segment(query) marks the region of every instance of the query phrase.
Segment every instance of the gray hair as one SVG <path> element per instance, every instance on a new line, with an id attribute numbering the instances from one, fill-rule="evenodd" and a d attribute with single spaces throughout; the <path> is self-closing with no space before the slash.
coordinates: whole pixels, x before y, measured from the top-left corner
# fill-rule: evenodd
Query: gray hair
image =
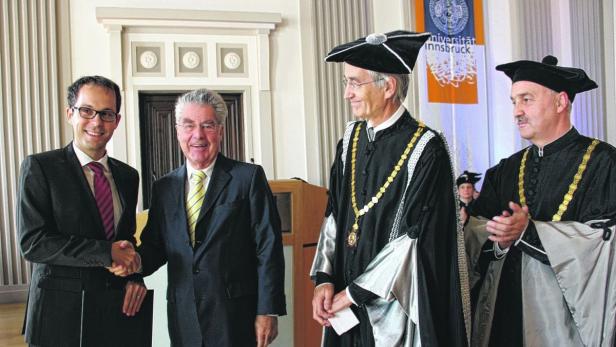
<path id="1" fill-rule="evenodd" d="M 409 74 L 390 74 L 377 72 L 368 70 L 369 75 L 371 76 L 372 80 L 376 81 L 375 84 L 376 86 L 381 88 L 385 86 L 386 81 L 392 78 L 396 80 L 396 96 L 397 100 L 401 103 L 403 102 L 407 95 L 409 84 Z"/>
<path id="2" fill-rule="evenodd" d="M 209 105 L 213 108 L 215 113 L 217 122 L 220 124 L 224 124 L 228 114 L 228 110 L 223 98 L 215 91 L 207 89 L 197 89 L 184 94 L 179 97 L 175 105 L 175 115 L 176 123 L 180 122 L 185 104 Z"/>

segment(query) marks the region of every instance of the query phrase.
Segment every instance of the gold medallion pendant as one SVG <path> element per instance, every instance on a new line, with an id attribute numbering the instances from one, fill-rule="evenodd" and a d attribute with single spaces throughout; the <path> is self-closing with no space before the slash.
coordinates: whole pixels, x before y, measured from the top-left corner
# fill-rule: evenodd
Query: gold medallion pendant
<path id="1" fill-rule="evenodd" d="M 354 247 L 357 245 L 358 235 L 359 226 L 358 223 L 358 219 L 356 218 L 355 222 L 352 227 L 347 238 L 347 243 L 349 247 Z"/>
<path id="2" fill-rule="evenodd" d="M 350 231 L 347 239 L 347 243 L 349 247 L 354 247 L 357 245 L 357 241 L 358 237 L 357 238 L 357 233 L 355 230 L 351 230 L 353 231 Z"/>

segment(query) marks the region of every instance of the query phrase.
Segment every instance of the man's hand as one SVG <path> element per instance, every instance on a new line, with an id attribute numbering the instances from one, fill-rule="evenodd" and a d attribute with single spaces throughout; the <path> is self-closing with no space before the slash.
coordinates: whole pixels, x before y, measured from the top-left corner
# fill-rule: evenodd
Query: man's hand
<path id="1" fill-rule="evenodd" d="M 144 299 L 147 289 L 143 283 L 129 281 L 126 285 L 125 290 L 125 296 L 122 311 L 125 315 L 130 316 L 134 316 L 140 309 L 142 303 Z"/>
<path id="2" fill-rule="evenodd" d="M 255 327 L 257 343 L 257 347 L 266 347 L 278 336 L 277 320 L 276 316 L 261 315 L 257 315 L 255 322 Z"/>
<path id="3" fill-rule="evenodd" d="M 509 206 L 513 213 L 513 215 L 507 211 L 503 211 L 502 215 L 493 217 L 491 221 L 486 223 L 486 230 L 492 234 L 488 237 L 492 242 L 497 242 L 500 248 L 504 249 L 508 248 L 517 240 L 528 225 L 529 221 L 529 214 L 527 205 L 523 207 L 513 202 L 509 202 Z"/>
<path id="4" fill-rule="evenodd" d="M 133 245 L 129 241 L 121 240 L 113 243 L 111 251 L 112 259 L 112 266 L 107 268 L 111 272 L 118 276 L 124 277 L 132 274 L 138 271 L 141 266 L 141 259 L 138 253 L 134 249 Z"/>
<path id="5" fill-rule="evenodd" d="M 328 312 L 332 315 L 341 310 L 350 307 L 352 304 L 352 302 L 347 295 L 347 290 L 343 290 L 338 293 L 337 293 L 333 299 L 333 303 L 330 310 Z"/>
<path id="6" fill-rule="evenodd" d="M 327 320 L 334 315 L 329 313 L 332 307 L 332 300 L 334 292 L 334 288 L 333 284 L 329 283 L 325 283 L 320 285 L 315 288 L 312 302 L 313 310 L 313 319 L 323 326 L 329 326 L 330 324 Z"/>

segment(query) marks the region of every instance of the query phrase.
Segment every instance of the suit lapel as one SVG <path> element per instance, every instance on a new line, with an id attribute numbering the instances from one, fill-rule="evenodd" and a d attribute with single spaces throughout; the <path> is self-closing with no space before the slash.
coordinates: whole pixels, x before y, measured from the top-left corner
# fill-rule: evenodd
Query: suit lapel
<path id="1" fill-rule="evenodd" d="M 173 217 L 180 217 L 176 215 L 183 215 L 184 222 L 186 219 L 186 209 L 185 205 L 186 185 L 186 179 L 187 173 L 185 164 L 183 166 L 176 170 L 171 174 L 171 184 L 169 204 L 171 204 L 171 209 Z"/>
<path id="2" fill-rule="evenodd" d="M 231 179 L 230 171 L 232 166 L 230 161 L 225 157 L 219 154 L 213 171 L 211 181 L 208 186 L 204 199 L 204 201 L 196 226 L 196 239 L 202 241 L 195 249 L 194 261 L 198 262 L 204 251 L 213 238 L 216 230 L 211 230 L 207 224 L 209 219 L 203 220 L 204 218 L 213 207 L 219 204 L 219 198 L 223 190 L 226 189 Z"/>
<path id="3" fill-rule="evenodd" d="M 185 203 L 187 171 L 185 163 L 183 166 L 171 173 L 170 188 L 165 190 L 169 192 L 168 201 L 164 203 L 169 210 L 171 218 L 176 224 L 176 229 L 179 233 L 178 237 L 182 238 L 182 242 L 189 242 L 188 228 L 187 224 L 186 207 Z"/>
<path id="4" fill-rule="evenodd" d="M 219 154 L 212 173 L 212 177 L 204 197 L 204 201 L 197 222 L 196 229 L 204 217 L 214 205 L 218 197 L 230 180 L 232 176 L 228 173 L 229 167 L 229 161 L 223 156 Z"/>
<path id="5" fill-rule="evenodd" d="M 77 179 L 76 181 L 79 186 L 79 190 L 83 198 L 79 200 L 84 202 L 85 207 L 93 221 L 95 221 L 94 225 L 97 226 L 97 230 L 93 230 L 93 234 L 98 238 L 102 235 L 104 237 L 103 223 L 97 206 L 95 198 L 84 174 L 83 169 L 74 151 L 72 142 L 67 146 L 65 148 L 65 153 L 67 161 L 69 164 L 71 172 Z"/>
<path id="6" fill-rule="evenodd" d="M 109 167 L 112 174 L 113 180 L 120 199 L 122 215 L 124 214 L 124 209 L 126 205 L 126 199 L 127 199 L 126 195 L 128 191 L 127 183 L 124 176 L 120 174 L 120 170 L 115 160 L 109 157 L 108 162 Z"/>
<path id="7" fill-rule="evenodd" d="M 117 239 L 121 230 L 120 228 L 127 213 L 135 213 L 135 211 L 126 211 L 125 207 L 126 205 L 127 198 L 126 194 L 128 194 L 129 190 L 127 186 L 127 182 L 125 179 L 126 177 L 120 174 L 120 170 L 115 160 L 108 156 L 108 163 L 119 198 L 120 202 L 121 210 L 119 220 L 117 221 L 117 225 L 115 235 L 115 239 Z"/>

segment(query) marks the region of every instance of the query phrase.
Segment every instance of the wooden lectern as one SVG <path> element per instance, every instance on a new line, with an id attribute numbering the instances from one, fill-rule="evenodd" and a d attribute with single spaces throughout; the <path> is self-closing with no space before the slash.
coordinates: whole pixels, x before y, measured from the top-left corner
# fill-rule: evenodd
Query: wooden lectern
<path id="1" fill-rule="evenodd" d="M 287 259 L 286 264 L 292 263 L 293 283 L 293 314 L 294 347 L 312 347 L 320 346 L 322 331 L 321 326 L 312 319 L 312 301 L 314 286 L 310 279 L 309 274 L 316 248 L 327 202 L 327 189 L 309 184 L 300 180 L 274 180 L 268 182 L 274 194 L 281 219 L 281 223 L 284 246 L 291 246 L 293 251 L 292 262 Z"/>

